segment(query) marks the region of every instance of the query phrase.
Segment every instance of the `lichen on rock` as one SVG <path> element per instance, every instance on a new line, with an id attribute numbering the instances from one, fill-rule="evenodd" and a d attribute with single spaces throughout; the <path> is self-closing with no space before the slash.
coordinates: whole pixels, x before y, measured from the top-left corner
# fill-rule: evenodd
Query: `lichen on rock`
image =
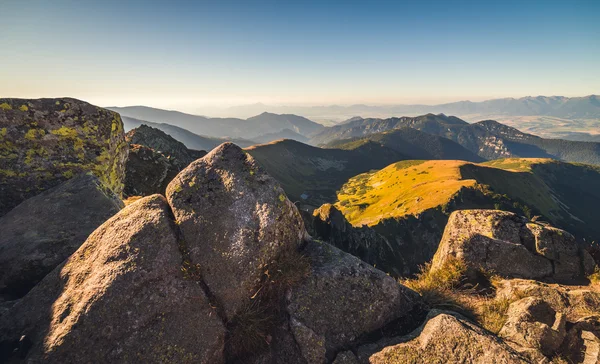
<path id="1" fill-rule="evenodd" d="M 52 187 L 82 172 L 92 172 L 119 196 L 122 192 L 125 166 L 128 150 L 124 136 L 123 124 L 119 114 L 75 99 L 64 98 L 60 99 L 0 99 L 0 169 L 0 217 L 24 200 Z"/>

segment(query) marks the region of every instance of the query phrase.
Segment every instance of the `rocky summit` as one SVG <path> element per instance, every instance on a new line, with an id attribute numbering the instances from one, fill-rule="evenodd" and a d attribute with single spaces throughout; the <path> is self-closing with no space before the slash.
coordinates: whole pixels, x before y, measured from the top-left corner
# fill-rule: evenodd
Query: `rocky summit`
<path id="1" fill-rule="evenodd" d="M 159 129 L 145 125 L 141 125 L 126 134 L 126 139 L 129 144 L 142 145 L 152 149 L 166 157 L 181 170 L 193 161 L 206 155 L 206 151 L 201 151 L 189 149 L 182 143 Z"/>
<path id="2" fill-rule="evenodd" d="M 158 193 L 164 193 L 171 180 L 176 176 L 180 169 L 173 161 L 163 155 L 163 154 L 143 145 L 135 144 L 130 144 L 129 155 L 126 165 L 126 172 L 123 191 L 125 196 L 146 196 Z"/>
<path id="3" fill-rule="evenodd" d="M 2 359 L 13 362 L 191 362 L 209 363 L 230 362 L 290 362 L 291 355 L 297 363 L 329 362 L 344 351 L 384 337 L 411 330 L 417 325 L 424 311 L 420 296 L 366 263 L 323 242 L 313 241 L 306 232 L 300 214 L 275 181 L 262 170 L 248 154 L 233 144 L 225 143 L 181 172 L 167 188 L 167 198 L 155 194 L 134 202 L 103 223 L 68 259 L 54 269 L 23 298 L 13 302 L 0 319 L 0 338 Z"/>
<path id="4" fill-rule="evenodd" d="M 318 185 L 320 156 L 301 164 L 270 164 L 266 147 L 243 149 L 227 141 L 207 153 L 193 151 L 158 129 L 141 126 L 128 134 L 129 148 L 121 148 L 124 135 L 118 115 L 73 99 L 9 100 L 2 104 L 2 145 L 16 148 L 1 160 L 24 158 L 24 165 L 9 163 L 12 172 L 2 173 L 4 213 L 0 218 L 0 363 L 144 363 L 265 364 L 542 363 L 600 363 L 600 270 L 597 263 L 600 248 L 531 214 L 533 210 L 469 179 L 464 181 L 491 199 L 496 209 L 462 209 L 476 205 L 466 192 L 448 195 L 453 204 L 415 216 L 393 216 L 366 226 L 361 219 L 382 214 L 388 205 L 421 211 L 425 192 L 435 195 L 457 174 L 439 174 L 447 162 L 404 161 L 383 168 L 400 179 L 386 187 L 374 179 L 367 185 L 360 182 L 381 172 L 371 172 L 353 178 L 342 190 L 355 189 L 344 201 L 301 212 L 288 197 L 280 182 L 293 168 Z M 521 176 L 532 182 L 531 176 L 514 171 L 485 178 Z M 426 190 L 416 178 L 438 174 Z M 525 168 L 522 161 L 495 161 L 513 169 Z M 31 177 L 38 181 L 35 191 L 22 192 Z M 336 166 L 346 151 L 338 150 L 329 161 Z M 334 175 L 326 184 L 336 186 L 341 175 Z M 549 190 L 564 195 L 557 181 Z M 398 193 L 411 193 L 400 202 Z M 551 201 L 532 194 L 532 200 Z M 351 164 L 354 158 L 346 158 L 342 164 Z M 322 154 L 329 151 L 310 147 Z M 303 183 L 297 190 L 307 192 Z"/>

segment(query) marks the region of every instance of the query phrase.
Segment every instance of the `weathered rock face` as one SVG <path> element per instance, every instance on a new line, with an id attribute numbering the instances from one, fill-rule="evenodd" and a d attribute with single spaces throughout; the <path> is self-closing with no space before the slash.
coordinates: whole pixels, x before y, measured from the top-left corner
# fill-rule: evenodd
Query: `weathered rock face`
<path id="1" fill-rule="evenodd" d="M 600 312 L 599 314 L 586 317 L 581 319 L 574 323 L 569 325 L 567 334 L 561 348 L 562 357 L 566 359 L 571 363 L 595 364 L 600 362 Z"/>
<path id="2" fill-rule="evenodd" d="M 403 275 L 401 268 L 407 265 L 399 250 L 393 249 L 387 239 L 370 228 L 365 226 L 360 228 L 354 227 L 350 224 L 339 210 L 330 204 L 324 204 L 313 212 L 313 214 L 309 219 L 309 223 L 312 229 L 311 233 L 316 238 L 326 241 L 344 251 L 358 257 L 362 260 L 394 276 L 398 277 Z"/>
<path id="3" fill-rule="evenodd" d="M 182 254 L 174 223 L 170 218 L 170 210 L 163 196 L 155 195 L 140 200 L 127 207 L 96 230 L 80 248 L 63 264 L 53 271 L 0 319 L 0 339 L 5 361 L 10 354 L 30 362 L 49 362 L 53 363 L 74 362 L 221 363 L 223 359 L 225 328 L 194 275 L 185 275 L 182 269 Z M 14 347 L 20 347 L 21 351 L 13 352 Z"/>
<path id="4" fill-rule="evenodd" d="M 124 187 L 124 196 L 146 196 L 157 193 L 164 194 L 169 183 L 179 172 L 180 168 L 162 154 L 155 151 L 148 147 L 136 144 L 131 144 L 128 159 L 126 165 L 126 171 Z"/>
<path id="5" fill-rule="evenodd" d="M 167 197 L 187 245 L 192 263 L 198 265 L 204 280 L 210 290 L 221 303 L 227 316 L 231 318 L 254 294 L 258 283 L 270 264 L 284 254 L 296 250 L 307 236 L 302 219 L 296 208 L 286 197 L 280 186 L 258 166 L 254 159 L 234 144 L 224 143 L 203 158 L 195 161 L 180 173 L 167 187 Z"/>
<path id="6" fill-rule="evenodd" d="M 548 279 L 565 281 L 584 278 L 593 272 L 595 264 L 587 252 L 579 248 L 573 236 L 565 231 L 540 224 L 528 223 L 526 219 L 509 212 L 494 210 L 460 210 L 451 214 L 438 250 L 432 260 L 432 270 L 443 269 L 447 259 L 454 256 L 466 264 L 471 274 L 475 274 L 477 270 L 482 269 L 507 277 L 538 279 Z"/>
<path id="7" fill-rule="evenodd" d="M 176 166 L 181 170 L 188 166 L 192 162 L 197 159 L 201 158 L 207 153 L 204 151 L 200 151 L 188 149 L 184 144 L 171 137 L 171 136 L 156 128 L 151 127 L 144 125 L 127 132 L 126 139 L 131 144 L 136 144 L 145 146 L 152 149 L 158 153 L 162 154 L 166 157 Z"/>
<path id="8" fill-rule="evenodd" d="M 122 201 L 107 187 L 90 173 L 80 175 L 23 202 L 0 219 L 0 292 L 7 299 L 22 297 L 47 274 L 77 250 L 93 231 L 123 207 Z"/>
<path id="9" fill-rule="evenodd" d="M 515 298 L 526 297 L 512 303 L 507 313 L 507 320 L 500 334 L 514 349 L 526 356 L 533 362 L 540 363 L 550 362 L 551 357 L 557 355 L 571 363 L 596 363 L 600 358 L 600 291 L 596 285 L 580 286 L 571 286 L 556 284 L 548 284 L 532 280 L 514 279 L 507 279 L 497 283 L 496 299 L 514 301 Z"/>
<path id="10" fill-rule="evenodd" d="M 356 258 L 326 243 L 310 242 L 305 249 L 305 254 L 312 258 L 312 270 L 308 278 L 296 287 L 292 288 L 287 310 L 291 320 L 291 329 L 306 361 L 310 363 L 323 363 L 334 358 L 340 350 L 353 344 L 357 344 L 362 336 L 373 332 L 402 317 L 406 325 L 411 325 L 410 313 L 416 314 L 420 308 L 420 296 L 413 291 L 399 284 L 391 277 Z"/>
<path id="11" fill-rule="evenodd" d="M 123 189 L 123 182 L 128 149 L 124 138 L 123 125 L 119 114 L 75 99 L 65 98 L 61 99 L 0 99 L 0 217 L 21 202 L 82 172 L 91 171 L 105 184 L 120 196 Z"/>
<path id="12" fill-rule="evenodd" d="M 527 363 L 528 361 L 509 346 L 493 335 L 456 314 L 436 310 L 432 310 L 423 326 L 411 334 L 401 339 L 402 343 L 387 347 L 369 358 L 369 362 L 373 364 L 418 363 L 479 363 L 484 364 L 499 363 Z"/>
<path id="13" fill-rule="evenodd" d="M 566 335 L 566 316 L 563 314 L 554 310 L 548 303 L 538 298 L 532 297 L 527 297 L 513 303 L 510 306 L 507 313 L 508 319 L 500 331 L 499 336 L 521 347 L 538 350 L 544 355 L 548 357 L 552 356 L 561 345 Z"/>

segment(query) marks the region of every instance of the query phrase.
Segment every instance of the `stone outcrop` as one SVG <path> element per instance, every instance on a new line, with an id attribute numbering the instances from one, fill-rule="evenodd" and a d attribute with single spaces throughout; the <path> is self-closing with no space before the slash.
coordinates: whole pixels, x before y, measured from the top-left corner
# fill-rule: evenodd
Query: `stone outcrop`
<path id="1" fill-rule="evenodd" d="M 514 279 L 507 279 L 497 283 L 496 297 L 501 299 L 510 300 L 514 297 L 533 297 L 541 299 L 551 306 L 553 310 L 565 314 L 569 321 L 576 321 L 589 313 L 593 313 L 600 314 L 600 289 L 589 286 L 585 287 L 573 286 L 567 286 L 555 284 L 548 284 L 532 280 Z"/>
<path id="2" fill-rule="evenodd" d="M 182 269 L 182 262 L 185 258 L 168 205 L 163 196 L 155 195 L 140 200 L 128 206 L 97 229 L 67 261 L 55 269 L 26 296 L 12 307 L 9 313 L 0 318 L 0 338 L 3 360 L 58 363 L 73 362 L 214 363 L 223 362 L 225 328 L 194 274 Z"/>
<path id="3" fill-rule="evenodd" d="M 507 321 L 499 333 L 513 348 L 529 358 L 533 362 L 548 363 L 556 354 L 570 363 L 596 363 L 600 358 L 600 337 L 600 288 L 594 285 L 580 286 L 571 286 L 556 284 L 549 284 L 532 280 L 516 279 L 506 279 L 496 283 L 496 300 L 507 302 L 513 301 L 507 313 Z"/>
<path id="4" fill-rule="evenodd" d="M 480 270 L 492 272 L 501 276 L 542 280 L 569 281 L 584 278 L 593 272 L 595 264 L 590 255 L 578 246 L 573 236 L 565 231 L 542 224 L 529 222 L 524 218 L 509 212 L 494 210 L 460 210 L 451 214 L 438 250 L 432 260 L 432 270 L 443 269 L 446 261 L 451 258 L 457 258 L 467 266 L 469 275 L 474 276 Z"/>
<path id="5" fill-rule="evenodd" d="M 409 332 L 421 322 L 422 308 L 420 296 L 361 260 L 326 243 L 311 240 L 295 207 L 285 196 L 277 183 L 256 166 L 252 158 L 234 145 L 226 143 L 182 171 L 168 187 L 169 205 L 164 197 L 157 195 L 143 198 L 126 207 L 95 230 L 78 250 L 51 272 L 24 297 L 3 309 L 0 319 L 0 353 L 2 360 L 16 362 L 184 362 L 221 363 L 230 360 L 258 363 L 351 363 L 356 357 L 348 350 L 381 337 L 383 332 Z M 254 319 L 256 327 L 244 327 L 242 340 L 259 338 L 258 346 L 241 356 L 236 345 L 245 345 L 236 334 L 236 326 Z M 291 257 L 307 263 L 306 268 L 293 272 Z M 260 327 L 265 322 L 275 322 L 274 326 Z"/>
<path id="6" fill-rule="evenodd" d="M 48 273 L 76 251 L 95 229 L 124 207 L 122 201 L 108 188 L 92 174 L 88 173 L 77 176 L 23 202 L 0 219 L 0 291 L 0 295 L 7 299 L 15 299 L 23 296 Z"/>
<path id="7" fill-rule="evenodd" d="M 231 318 L 245 305 L 256 292 L 259 282 L 270 265 L 283 255 L 296 251 L 307 237 L 303 222 L 297 209 L 288 199 L 278 183 L 261 169 L 251 156 L 232 143 L 224 143 L 203 158 L 195 161 L 180 173 L 167 187 L 167 196 L 188 247 L 191 261 L 198 265 L 204 280 L 210 290 L 221 303 L 227 316 Z"/>
<path id="8" fill-rule="evenodd" d="M 182 170 L 195 160 L 201 158 L 208 153 L 204 151 L 200 151 L 189 149 L 182 143 L 159 129 L 144 125 L 127 132 L 126 138 L 128 143 L 142 145 L 152 149 L 168 158 L 179 170 Z"/>
<path id="9" fill-rule="evenodd" d="M 310 242 L 303 254 L 311 258 L 312 273 L 306 279 L 291 290 L 287 311 L 291 319 L 291 329 L 306 361 L 310 363 L 324 363 L 335 358 L 336 353 L 350 345 L 359 343 L 362 336 L 371 333 L 400 318 L 404 318 L 406 325 L 411 325 L 410 313 L 417 313 L 420 308 L 420 297 L 413 291 L 399 284 L 391 277 L 356 258 L 326 243 Z"/>
<path id="10" fill-rule="evenodd" d="M 568 325 L 568 331 L 561 348 L 562 356 L 572 363 L 595 364 L 600 363 L 600 311 L 596 315 L 588 316 Z"/>
<path id="11" fill-rule="evenodd" d="M 158 193 L 164 194 L 168 185 L 171 181 L 178 173 L 180 169 L 174 162 L 162 154 L 146 146 L 135 144 L 130 144 L 129 156 L 126 165 L 126 172 L 124 186 L 124 196 L 146 196 Z"/>
<path id="12" fill-rule="evenodd" d="M 400 344 L 389 346 L 370 356 L 369 362 L 373 364 L 420 363 L 477 363 L 486 364 L 529 363 L 525 358 L 495 336 L 455 313 L 432 310 L 429 314 L 424 324 L 414 332 L 400 339 Z"/>
<path id="13" fill-rule="evenodd" d="M 91 171 L 119 196 L 122 191 L 128 149 L 125 141 L 122 121 L 119 114 L 75 99 L 63 98 L 59 99 L 0 99 L 0 217 L 23 201 L 83 172 Z"/>
<path id="14" fill-rule="evenodd" d="M 539 298 L 532 297 L 528 297 L 512 303 L 509 308 L 507 314 L 508 319 L 500 331 L 498 335 L 504 339 L 524 348 L 537 350 L 547 357 L 552 357 L 556 352 L 564 340 L 566 333 L 566 317 L 563 313 L 555 311 L 548 303 Z"/>

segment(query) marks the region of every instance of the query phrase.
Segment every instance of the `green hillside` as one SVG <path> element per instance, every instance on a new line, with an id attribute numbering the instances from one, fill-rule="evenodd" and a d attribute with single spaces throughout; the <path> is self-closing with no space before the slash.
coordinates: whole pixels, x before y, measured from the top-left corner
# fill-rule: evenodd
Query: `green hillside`
<path id="1" fill-rule="evenodd" d="M 336 191 L 351 177 L 364 172 L 382 168 L 389 164 L 400 160 L 407 159 L 407 157 L 395 151 L 375 143 L 365 143 L 358 147 L 351 150 L 333 149 L 325 149 L 311 146 L 292 140 L 282 140 L 274 142 L 250 147 L 246 149 L 272 177 L 278 180 L 292 201 L 298 201 L 313 207 L 317 207 L 324 203 L 334 201 Z"/>
<path id="2" fill-rule="evenodd" d="M 457 208 L 496 208 L 516 211 L 530 216 L 541 215 L 543 219 L 568 230 L 580 238 L 595 240 L 600 236 L 600 217 L 595 210 L 600 202 L 600 192 L 597 188 L 600 184 L 600 167 L 586 165 L 565 163 L 547 159 L 506 159 L 477 164 L 460 161 L 405 161 L 393 164 L 379 171 L 366 173 L 351 178 L 339 191 L 336 205 L 353 225 L 377 225 L 388 219 L 401 219 L 410 216 L 417 216 L 431 209 L 437 209 L 448 213 Z M 469 189 L 473 197 L 465 199 L 465 194 Z"/>

